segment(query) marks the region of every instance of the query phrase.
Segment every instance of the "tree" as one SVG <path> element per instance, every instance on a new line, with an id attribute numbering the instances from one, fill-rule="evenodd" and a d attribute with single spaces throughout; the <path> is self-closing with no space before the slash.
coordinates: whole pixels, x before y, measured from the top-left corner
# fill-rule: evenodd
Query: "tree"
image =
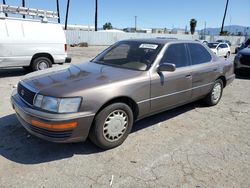
<path id="1" fill-rule="evenodd" d="M 237 36 L 243 36 L 243 32 L 239 31 L 237 34 Z"/>
<path id="2" fill-rule="evenodd" d="M 220 35 L 223 35 L 224 24 L 226 16 L 228 4 L 229 2 L 229 0 L 227 0 L 225 9 L 223 19 L 221 28 Z"/>
<path id="3" fill-rule="evenodd" d="M 222 36 L 229 36 L 230 34 L 230 32 L 225 30 L 226 31 L 220 32 L 221 37 Z"/>
<path id="4" fill-rule="evenodd" d="M 190 31 L 192 35 L 194 34 L 197 23 L 197 20 L 193 18 L 190 20 Z"/>
<path id="5" fill-rule="evenodd" d="M 106 30 L 113 29 L 113 27 L 111 23 L 109 22 L 108 22 L 103 25 L 103 29 Z"/>

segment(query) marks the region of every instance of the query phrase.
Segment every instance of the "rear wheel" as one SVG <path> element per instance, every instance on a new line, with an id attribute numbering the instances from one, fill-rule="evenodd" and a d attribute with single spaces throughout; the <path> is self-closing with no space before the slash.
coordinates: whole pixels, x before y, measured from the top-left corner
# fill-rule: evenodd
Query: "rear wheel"
<path id="1" fill-rule="evenodd" d="M 212 106 L 216 105 L 220 101 L 223 91 L 223 83 L 221 79 L 219 79 L 215 81 L 212 89 L 208 95 L 206 96 L 205 101 L 207 105 Z"/>
<path id="2" fill-rule="evenodd" d="M 133 122 L 133 114 L 131 108 L 127 105 L 123 103 L 115 103 L 106 107 L 101 111 L 99 112 L 95 118 L 93 126 L 91 129 L 90 134 L 89 136 L 91 141 L 99 147 L 103 149 L 110 149 L 118 146 L 122 144 L 127 137 L 130 132 L 132 128 Z"/>
<path id="3" fill-rule="evenodd" d="M 32 66 L 32 70 L 34 71 L 43 70 L 51 67 L 52 65 L 52 63 L 50 59 L 46 57 L 39 57 L 37 58 L 32 61 L 32 65 L 30 66 Z"/>

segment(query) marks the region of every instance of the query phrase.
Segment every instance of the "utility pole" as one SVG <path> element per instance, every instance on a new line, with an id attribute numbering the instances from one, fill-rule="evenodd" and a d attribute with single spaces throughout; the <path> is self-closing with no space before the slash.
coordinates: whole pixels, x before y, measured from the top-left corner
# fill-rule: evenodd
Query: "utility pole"
<path id="1" fill-rule="evenodd" d="M 4 0 L 3 1 L 4 6 L 6 3 L 6 1 Z M 9 14 L 5 13 L 5 16 L 8 17 L 8 15 Z"/>
<path id="2" fill-rule="evenodd" d="M 25 0 L 22 0 L 22 7 L 25 7 Z M 25 18 L 25 15 L 23 15 L 23 18 Z"/>
<path id="3" fill-rule="evenodd" d="M 135 33 L 137 30 L 137 16 L 135 16 Z"/>
<path id="4" fill-rule="evenodd" d="M 206 22 L 205 20 L 204 27 L 204 39 L 205 41 L 206 33 Z"/>
<path id="5" fill-rule="evenodd" d="M 57 2 L 57 7 L 58 19 L 58 23 L 60 23 L 60 11 L 59 4 L 59 0 L 55 1 Z"/>
<path id="6" fill-rule="evenodd" d="M 95 3 L 95 31 L 97 31 L 98 27 L 98 0 L 96 0 Z"/>
<path id="7" fill-rule="evenodd" d="M 227 11 L 229 0 L 227 0 L 225 9 L 222 23 L 220 34 L 224 33 L 223 32 L 225 19 L 226 17 Z"/>
<path id="8" fill-rule="evenodd" d="M 65 24 L 65 30 L 67 30 L 68 14 L 69 10 L 69 8 L 70 0 L 68 0 L 67 3 L 66 15 Z"/>

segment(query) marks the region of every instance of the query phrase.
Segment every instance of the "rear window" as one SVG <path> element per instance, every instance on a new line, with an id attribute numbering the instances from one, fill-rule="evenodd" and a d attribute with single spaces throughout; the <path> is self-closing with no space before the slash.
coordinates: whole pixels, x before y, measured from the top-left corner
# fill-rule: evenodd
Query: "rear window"
<path id="1" fill-rule="evenodd" d="M 194 65 L 210 62 L 212 58 L 210 54 L 207 50 L 206 48 L 201 45 L 197 43 L 189 43 L 188 45 L 191 58 L 192 62 L 192 65 Z"/>

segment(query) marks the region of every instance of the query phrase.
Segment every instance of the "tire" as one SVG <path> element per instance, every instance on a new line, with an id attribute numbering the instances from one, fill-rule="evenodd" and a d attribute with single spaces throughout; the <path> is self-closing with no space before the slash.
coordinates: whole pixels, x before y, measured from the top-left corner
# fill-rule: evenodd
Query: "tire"
<path id="1" fill-rule="evenodd" d="M 94 122 L 90 131 L 89 137 L 92 142 L 99 147 L 103 149 L 110 149 L 118 146 L 122 144 L 127 137 L 131 130 L 133 125 L 133 114 L 131 108 L 127 105 L 123 103 L 115 103 L 106 107 L 98 113 L 94 120 Z"/>
<path id="2" fill-rule="evenodd" d="M 214 82 L 213 87 L 209 94 L 205 97 L 205 102 L 208 106 L 212 106 L 217 105 L 221 98 L 223 91 L 223 81 L 220 79 L 219 79 Z"/>
<path id="3" fill-rule="evenodd" d="M 52 67 L 52 62 L 49 58 L 45 57 L 39 57 L 37 58 L 32 61 L 32 65 L 30 66 L 32 66 L 32 70 L 35 71 L 42 70 Z"/>
<path id="4" fill-rule="evenodd" d="M 226 52 L 228 53 L 223 57 L 228 58 L 229 58 L 230 54 L 230 52 Z"/>

